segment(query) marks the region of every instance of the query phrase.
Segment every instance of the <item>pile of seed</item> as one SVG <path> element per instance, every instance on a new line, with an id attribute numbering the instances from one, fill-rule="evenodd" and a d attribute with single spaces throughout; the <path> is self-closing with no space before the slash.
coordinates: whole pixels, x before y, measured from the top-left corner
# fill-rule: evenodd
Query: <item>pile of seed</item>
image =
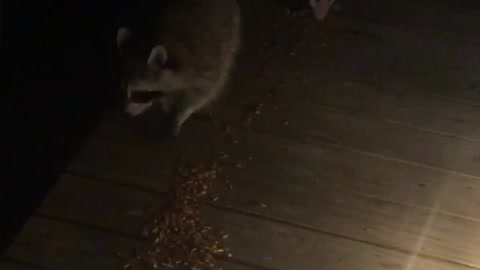
<path id="1" fill-rule="evenodd" d="M 131 261 L 125 265 L 126 269 L 138 270 L 143 269 L 172 269 L 209 270 L 220 269 L 217 265 L 215 258 L 219 256 L 229 255 L 222 242 L 228 235 L 214 229 L 203 221 L 200 214 L 200 202 L 207 194 L 218 174 L 218 166 L 214 164 L 209 166 L 197 166 L 189 168 L 179 168 L 173 184 L 173 190 L 168 194 L 166 207 L 152 212 L 151 222 L 146 227 L 144 233 L 149 243 L 136 253 Z"/>

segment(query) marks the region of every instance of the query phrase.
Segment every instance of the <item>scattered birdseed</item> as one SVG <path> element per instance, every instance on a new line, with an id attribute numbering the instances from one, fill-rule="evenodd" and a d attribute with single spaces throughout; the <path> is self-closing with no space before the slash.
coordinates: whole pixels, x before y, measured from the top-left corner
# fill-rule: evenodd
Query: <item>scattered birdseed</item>
<path id="1" fill-rule="evenodd" d="M 129 262 L 124 265 L 125 269 L 133 270 L 156 269 L 215 270 L 219 269 L 216 264 L 215 257 L 227 254 L 228 250 L 221 241 L 225 239 L 225 234 L 216 230 L 201 219 L 199 208 L 201 199 L 206 196 L 218 174 L 218 166 L 214 164 L 208 167 L 200 166 L 189 168 L 178 168 L 178 176 L 174 178 L 173 189 L 167 199 L 167 204 L 165 208 L 152 211 L 150 221 L 144 229 L 144 233 L 147 237 L 147 243 L 135 251 Z"/>

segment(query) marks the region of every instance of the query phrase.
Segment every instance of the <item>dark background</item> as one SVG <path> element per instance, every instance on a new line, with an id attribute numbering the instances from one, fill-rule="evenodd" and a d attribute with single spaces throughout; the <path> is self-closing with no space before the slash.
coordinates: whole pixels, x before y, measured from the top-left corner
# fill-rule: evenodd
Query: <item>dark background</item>
<path id="1" fill-rule="evenodd" d="M 46 0 L 42 1 L 2 1 L 2 38 L 1 42 L 2 84 L 1 106 L 3 139 L 1 144 L 2 162 L 0 193 L 0 250 L 2 254 L 17 232 L 54 184 L 61 172 L 98 122 L 104 110 L 115 100 L 119 84 L 115 60 L 114 41 L 117 24 L 115 13 L 115 5 L 108 1 L 61 1 Z"/>

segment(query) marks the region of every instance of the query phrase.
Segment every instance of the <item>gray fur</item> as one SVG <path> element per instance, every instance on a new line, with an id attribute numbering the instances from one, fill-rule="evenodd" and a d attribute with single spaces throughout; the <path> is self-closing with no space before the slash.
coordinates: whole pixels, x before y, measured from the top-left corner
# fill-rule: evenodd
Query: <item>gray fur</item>
<path id="1" fill-rule="evenodd" d="M 145 18 L 143 24 L 136 24 L 137 28 L 123 27 L 118 30 L 117 37 L 117 44 L 123 56 L 123 62 L 126 72 L 126 80 L 129 97 L 132 91 L 160 91 L 165 94 L 159 102 L 166 111 L 173 112 L 172 132 L 177 135 L 181 127 L 191 114 L 199 110 L 217 96 L 226 83 L 237 52 L 240 46 L 240 12 L 236 0 L 176 0 L 174 4 L 165 5 L 151 18 Z M 126 112 L 133 116 L 141 114 L 156 102 L 138 104 L 128 101 L 126 107 Z"/>

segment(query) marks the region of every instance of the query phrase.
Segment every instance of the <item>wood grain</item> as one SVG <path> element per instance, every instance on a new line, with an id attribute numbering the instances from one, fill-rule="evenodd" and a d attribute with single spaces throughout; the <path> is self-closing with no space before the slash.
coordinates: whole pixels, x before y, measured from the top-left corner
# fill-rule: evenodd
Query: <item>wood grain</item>
<path id="1" fill-rule="evenodd" d="M 263 220 L 250 216 L 209 207 L 205 207 L 202 212 L 210 223 L 230 233 L 228 243 L 234 255 L 233 259 L 254 265 L 260 265 L 273 269 L 317 269 L 321 267 L 325 269 L 349 269 L 355 265 L 359 269 L 403 269 L 408 262 L 410 255 L 403 252 L 374 245 L 344 237 L 297 228 L 276 222 Z M 74 177 L 65 177 L 52 193 L 41 209 L 41 213 L 51 216 L 57 216 L 71 220 L 75 222 L 86 223 L 113 231 L 122 230 L 120 224 L 129 218 L 139 218 L 134 215 L 128 217 L 124 214 L 132 209 L 121 203 L 116 203 L 117 200 L 123 200 L 128 197 L 138 200 L 144 198 L 144 202 L 151 201 L 154 195 L 142 191 Z M 413 269 L 463 269 L 462 266 L 416 256 Z M 100 200 L 104 203 L 98 205 L 99 211 L 90 211 L 82 206 Z M 63 207 L 59 202 L 70 201 L 69 207 Z M 113 212 L 110 216 L 105 217 L 102 213 L 108 211 Z M 90 191 L 84 193 L 72 192 L 76 190 Z M 129 233 L 137 233 L 133 227 Z M 76 205 L 80 205 L 77 211 Z"/>

